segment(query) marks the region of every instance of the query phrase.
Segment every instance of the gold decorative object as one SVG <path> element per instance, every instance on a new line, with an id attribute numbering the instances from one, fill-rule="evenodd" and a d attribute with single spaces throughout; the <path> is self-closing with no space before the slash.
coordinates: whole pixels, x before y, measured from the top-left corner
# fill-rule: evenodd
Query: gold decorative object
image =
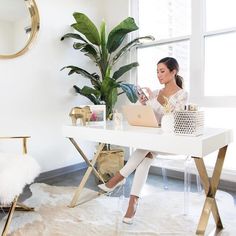
<path id="1" fill-rule="evenodd" d="M 83 107 L 76 107 L 72 108 L 72 109 L 69 115 L 71 117 L 72 121 L 72 125 L 76 126 L 77 124 L 77 119 L 80 119 L 81 122 L 84 127 L 88 121 L 89 122 L 92 115 L 92 113 L 89 106 L 84 106 L 86 107 L 81 108 Z"/>
<path id="2" fill-rule="evenodd" d="M 163 96 L 165 103 L 163 105 L 164 111 L 167 115 L 167 113 L 171 113 L 171 107 L 169 101 L 169 99 L 167 97 Z"/>

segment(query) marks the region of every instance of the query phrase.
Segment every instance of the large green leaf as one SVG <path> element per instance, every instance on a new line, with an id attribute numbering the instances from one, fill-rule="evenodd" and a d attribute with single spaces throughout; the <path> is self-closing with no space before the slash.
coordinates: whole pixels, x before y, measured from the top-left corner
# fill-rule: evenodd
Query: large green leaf
<path id="1" fill-rule="evenodd" d="M 105 76 L 104 78 L 108 78 L 106 77 L 110 78 L 111 72 L 111 67 L 109 64 L 106 69 Z"/>
<path id="2" fill-rule="evenodd" d="M 121 67 L 114 73 L 112 77 L 113 77 L 113 79 L 117 80 L 119 78 L 128 71 L 135 67 L 137 67 L 139 64 L 136 62 L 132 63 L 131 63 L 127 65 Z"/>
<path id="3" fill-rule="evenodd" d="M 115 105 L 117 101 L 118 97 L 118 92 L 117 88 L 112 88 L 114 89 L 111 89 L 108 95 L 106 102 L 107 110 L 106 108 L 107 115 L 107 119 L 112 112 L 113 112 L 113 108 Z"/>
<path id="4" fill-rule="evenodd" d="M 77 42 L 73 44 L 73 48 L 77 50 L 79 50 L 85 46 L 86 45 L 88 44 L 86 43 L 77 43 Z"/>
<path id="5" fill-rule="evenodd" d="M 132 48 L 138 45 L 144 43 L 141 41 L 146 40 L 150 40 L 154 41 L 156 39 L 152 36 L 143 36 L 145 37 L 140 37 L 136 38 L 121 48 L 116 54 L 113 58 L 112 60 L 112 64 L 113 66 L 116 62 L 122 55 L 131 50 L 131 48 Z"/>
<path id="6" fill-rule="evenodd" d="M 85 14 L 77 12 L 76 11 L 73 15 L 76 21 L 76 23 L 71 25 L 73 28 L 81 33 L 92 43 L 99 46 L 100 44 L 100 36 L 98 31 L 96 27 L 93 23 Z"/>
<path id="7" fill-rule="evenodd" d="M 100 91 L 101 88 L 101 84 L 100 77 L 97 73 L 93 73 L 91 74 L 95 80 L 91 80 L 91 84 L 93 85 L 96 90 Z"/>
<path id="8" fill-rule="evenodd" d="M 138 97 L 136 91 L 136 86 L 132 84 L 122 83 L 121 82 L 120 86 L 122 89 L 126 94 L 128 98 L 132 103 L 136 103 L 138 101 Z"/>
<path id="9" fill-rule="evenodd" d="M 107 59 L 108 58 L 108 54 L 106 46 L 106 25 L 104 21 L 102 21 L 100 28 L 101 44 L 101 57 L 100 66 L 101 72 L 104 76 L 105 75 L 108 62 Z"/>
<path id="10" fill-rule="evenodd" d="M 117 93 L 118 95 L 118 89 L 117 88 L 113 88 L 112 91 L 111 95 L 108 97 L 112 97 L 112 106 L 113 108 L 116 103 L 118 98 L 118 97 Z"/>
<path id="11" fill-rule="evenodd" d="M 118 25 L 109 33 L 108 38 L 107 44 L 107 48 L 109 52 L 110 53 L 114 52 L 121 44 L 127 34 L 138 29 L 138 27 L 135 22 L 133 18 L 129 17 L 128 17 Z"/>
<path id="12" fill-rule="evenodd" d="M 85 52 L 85 55 L 89 57 L 90 59 L 96 63 L 98 63 L 100 60 L 100 55 L 98 51 L 94 46 L 90 44 L 86 44 L 85 46 L 81 48 L 81 52 Z"/>
<path id="13" fill-rule="evenodd" d="M 114 88 L 115 88 L 119 87 L 119 83 L 118 85 L 115 80 L 111 78 L 107 77 L 102 81 L 101 89 L 101 93 L 102 99 L 103 100 L 105 101 L 107 98 L 109 94 L 112 90 Z"/>
<path id="14" fill-rule="evenodd" d="M 73 86 L 75 90 L 75 91 L 83 96 L 87 97 L 90 101 L 96 105 L 100 105 L 101 103 L 100 99 L 97 98 L 94 94 L 88 93 L 87 92 L 86 88 L 84 91 L 84 86 L 82 89 L 75 85 Z"/>
<path id="15" fill-rule="evenodd" d="M 92 44 L 86 43 L 74 43 L 73 46 L 74 49 L 79 50 L 82 52 L 85 52 L 85 55 L 89 57 L 90 59 L 96 63 L 98 63 L 100 60 L 100 55 L 98 51 Z"/>
<path id="16" fill-rule="evenodd" d="M 72 38 L 80 40 L 86 43 L 89 43 L 87 41 L 78 34 L 72 33 L 68 33 L 61 37 L 61 40 L 64 40 L 66 38 Z"/>
<path id="17" fill-rule="evenodd" d="M 95 89 L 88 86 L 84 86 L 81 91 L 84 95 L 87 95 L 92 94 L 97 98 L 99 98 L 101 94 L 100 91 Z"/>
<path id="18" fill-rule="evenodd" d="M 61 70 L 68 69 L 70 69 L 69 73 L 67 74 L 70 75 L 74 73 L 80 74 L 81 75 L 85 77 L 86 78 L 90 79 L 91 83 L 99 87 L 101 86 L 101 83 L 99 79 L 99 76 L 96 74 L 95 73 L 91 74 L 85 70 L 81 68 L 73 66 L 66 66 L 61 69 Z"/>

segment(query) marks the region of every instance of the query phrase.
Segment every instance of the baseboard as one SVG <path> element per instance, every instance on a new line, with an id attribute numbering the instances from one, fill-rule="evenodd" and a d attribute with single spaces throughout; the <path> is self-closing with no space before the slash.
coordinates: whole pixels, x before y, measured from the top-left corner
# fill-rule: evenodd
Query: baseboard
<path id="1" fill-rule="evenodd" d="M 35 182 L 41 182 L 48 179 L 56 177 L 67 174 L 84 169 L 88 166 L 87 165 L 85 162 L 81 162 L 83 163 L 80 163 L 68 166 L 61 168 L 60 168 L 53 170 L 41 173 L 36 179 Z"/>
<path id="2" fill-rule="evenodd" d="M 50 171 L 44 172 L 39 175 L 40 176 L 36 178 L 35 182 L 41 182 L 45 180 L 63 175 L 67 174 L 84 169 L 88 166 L 87 165 L 85 162 L 81 162 L 83 163 L 80 163 L 57 169 Z M 236 182 L 232 182 L 227 180 L 220 180 L 219 189 L 231 191 L 235 191 L 236 187 Z M 172 169 L 167 169 L 166 172 L 168 177 L 181 180 L 184 180 L 184 176 L 183 172 L 179 171 L 171 170 Z M 161 168 L 156 166 L 151 166 L 150 171 L 149 173 L 160 176 L 162 175 Z M 191 179 L 192 182 L 196 182 L 196 179 L 194 178 Z"/>
<path id="3" fill-rule="evenodd" d="M 219 189 L 227 191 L 232 191 L 234 192 L 236 188 L 236 182 L 234 182 L 226 180 L 220 180 Z M 175 179 L 184 180 L 184 173 L 180 171 L 170 170 L 172 169 L 166 169 L 167 178 L 168 177 Z M 162 175 L 161 168 L 156 166 L 151 166 L 149 173 L 156 175 Z M 196 183 L 196 178 L 191 178 L 191 182 Z"/>

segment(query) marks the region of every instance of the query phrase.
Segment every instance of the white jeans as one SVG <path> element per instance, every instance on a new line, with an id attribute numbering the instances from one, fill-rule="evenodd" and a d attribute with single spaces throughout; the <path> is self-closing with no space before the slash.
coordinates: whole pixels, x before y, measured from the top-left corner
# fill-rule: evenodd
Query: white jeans
<path id="1" fill-rule="evenodd" d="M 131 156 L 124 167 L 120 170 L 120 174 L 126 178 L 136 169 L 130 194 L 139 197 L 142 189 L 146 181 L 148 175 L 149 169 L 154 160 L 154 158 L 150 158 L 144 157 L 151 151 L 139 149 L 136 149 Z"/>

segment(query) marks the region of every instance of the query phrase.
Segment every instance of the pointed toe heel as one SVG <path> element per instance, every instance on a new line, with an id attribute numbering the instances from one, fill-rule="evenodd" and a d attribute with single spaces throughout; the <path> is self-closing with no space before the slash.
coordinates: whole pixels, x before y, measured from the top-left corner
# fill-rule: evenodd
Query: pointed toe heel
<path id="1" fill-rule="evenodd" d="M 120 186 L 125 184 L 126 180 L 124 178 L 123 180 L 117 183 L 114 187 L 110 188 L 108 187 L 104 184 L 99 184 L 98 187 L 99 188 L 103 191 L 107 193 L 114 191 L 116 188 Z"/>
<path id="2" fill-rule="evenodd" d="M 135 217 L 130 218 L 124 217 L 122 222 L 126 224 L 130 224 L 129 225 L 133 224 L 133 218 Z"/>

